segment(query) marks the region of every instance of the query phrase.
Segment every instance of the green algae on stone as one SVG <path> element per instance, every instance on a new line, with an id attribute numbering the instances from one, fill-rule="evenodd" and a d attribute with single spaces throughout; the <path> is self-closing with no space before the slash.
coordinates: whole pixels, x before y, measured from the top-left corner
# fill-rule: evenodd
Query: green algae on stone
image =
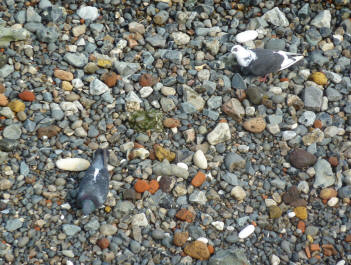
<path id="1" fill-rule="evenodd" d="M 30 37 L 30 32 L 27 30 L 23 28 L 17 29 L 10 28 L 6 28 L 2 26 L 0 26 L 0 48 L 5 48 L 9 46 L 11 41 L 25 40 L 26 39 Z"/>
<path id="2" fill-rule="evenodd" d="M 152 110 L 148 111 L 141 110 L 139 111 L 133 112 L 129 120 L 131 127 L 137 131 L 142 131 L 144 132 L 150 130 L 154 130 L 160 132 L 163 130 L 163 116 L 162 112 L 156 110 Z"/>

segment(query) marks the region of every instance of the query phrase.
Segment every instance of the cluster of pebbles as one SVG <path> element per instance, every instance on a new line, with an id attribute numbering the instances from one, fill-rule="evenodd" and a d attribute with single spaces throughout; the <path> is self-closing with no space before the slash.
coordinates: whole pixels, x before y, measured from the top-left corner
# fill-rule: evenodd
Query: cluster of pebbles
<path id="1" fill-rule="evenodd" d="M 320 1 L 281 0 L 277 1 L 179 0 L 71 0 L 1 0 L 0 6 L 0 264 L 207 264 L 211 265 L 262 264 L 349 264 L 351 260 L 351 213 L 350 208 L 351 186 L 351 66 L 351 21 L 350 0 Z M 243 76 L 230 50 L 235 43 L 250 48 L 263 48 L 301 53 L 305 56 L 301 63 L 274 75 L 271 83 L 261 83 L 250 77 Z M 84 218 L 74 202 L 78 184 L 96 148 L 109 148 L 110 190 L 104 207 Z"/>

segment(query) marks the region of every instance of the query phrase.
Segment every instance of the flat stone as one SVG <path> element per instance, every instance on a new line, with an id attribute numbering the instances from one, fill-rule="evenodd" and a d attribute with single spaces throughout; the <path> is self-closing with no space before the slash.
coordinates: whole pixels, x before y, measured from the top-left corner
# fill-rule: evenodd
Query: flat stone
<path id="1" fill-rule="evenodd" d="M 76 67 L 81 68 L 85 66 L 88 62 L 88 58 L 82 53 L 66 53 L 64 57 L 64 60 L 70 64 Z"/>
<path id="2" fill-rule="evenodd" d="M 11 220 L 7 220 L 5 228 L 7 231 L 12 232 L 22 227 L 23 223 L 24 222 L 19 219 L 9 219 Z"/>
<path id="3" fill-rule="evenodd" d="M 3 136 L 8 139 L 12 140 L 16 140 L 20 138 L 22 133 L 21 128 L 22 127 L 21 124 L 15 123 L 17 124 L 13 124 L 6 126 L 4 130 L 3 131 Z"/>
<path id="4" fill-rule="evenodd" d="M 215 145 L 226 141 L 231 139 L 231 135 L 228 123 L 224 122 L 221 122 L 217 124 L 217 125 L 207 136 L 207 140 L 211 145 Z"/>
<path id="5" fill-rule="evenodd" d="M 274 25 L 277 26 L 287 27 L 289 24 L 289 22 L 284 13 L 277 7 L 274 8 L 266 12 L 263 16 L 264 19 Z"/>
<path id="6" fill-rule="evenodd" d="M 328 161 L 324 159 L 319 159 L 315 165 L 314 167 L 315 171 L 315 181 L 313 185 L 314 188 L 321 187 L 325 188 L 330 186 L 334 184 L 335 182 L 335 176 L 333 172 L 332 168 Z"/>
<path id="7" fill-rule="evenodd" d="M 315 111 L 320 111 L 322 104 L 323 92 L 320 88 L 312 86 L 308 87 L 306 87 L 304 93 L 304 104 L 306 109 L 309 109 Z"/>
<path id="8" fill-rule="evenodd" d="M 109 87 L 104 83 L 98 79 L 94 79 L 90 84 L 90 94 L 93 95 L 100 95 L 108 91 L 109 91 Z"/>
<path id="9" fill-rule="evenodd" d="M 324 28 L 322 27 L 329 28 L 330 28 L 331 19 L 331 15 L 330 10 L 326 9 L 326 10 L 321 11 L 318 15 L 314 17 L 310 23 L 314 26 L 318 28 Z"/>
<path id="10" fill-rule="evenodd" d="M 79 226 L 70 224 L 64 224 L 62 227 L 62 228 L 64 232 L 67 236 L 73 236 L 82 230 L 81 229 Z"/>

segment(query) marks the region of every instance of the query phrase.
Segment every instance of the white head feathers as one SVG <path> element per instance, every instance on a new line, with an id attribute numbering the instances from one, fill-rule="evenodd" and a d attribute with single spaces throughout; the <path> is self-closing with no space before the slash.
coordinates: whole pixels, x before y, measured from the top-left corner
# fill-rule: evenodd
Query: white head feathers
<path id="1" fill-rule="evenodd" d="M 241 66 L 246 67 L 254 60 L 256 59 L 256 54 L 251 51 L 245 48 L 240 45 L 236 45 L 232 47 L 231 52 L 232 53 L 235 55 L 238 62 Z"/>

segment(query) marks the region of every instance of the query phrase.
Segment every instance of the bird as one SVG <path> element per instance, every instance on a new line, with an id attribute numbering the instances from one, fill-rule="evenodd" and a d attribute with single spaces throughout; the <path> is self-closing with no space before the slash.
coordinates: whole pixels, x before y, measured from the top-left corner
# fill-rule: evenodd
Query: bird
<path id="1" fill-rule="evenodd" d="M 77 203 L 82 209 L 83 214 L 86 216 L 93 212 L 96 209 L 102 206 L 106 199 L 108 193 L 109 181 L 109 173 L 107 168 L 108 158 L 108 153 L 107 149 L 97 149 L 94 155 L 94 159 L 92 163 L 85 173 L 85 174 L 81 181 L 80 180 L 77 196 Z"/>
<path id="2" fill-rule="evenodd" d="M 236 45 L 232 47 L 231 52 L 236 57 L 237 61 L 241 67 L 244 74 L 248 74 L 256 76 L 265 76 L 272 73 L 285 69 L 295 64 L 304 58 L 304 56 L 300 54 L 282 51 L 275 51 L 267 49 L 258 48 L 254 49 L 247 49 L 240 45 Z"/>

